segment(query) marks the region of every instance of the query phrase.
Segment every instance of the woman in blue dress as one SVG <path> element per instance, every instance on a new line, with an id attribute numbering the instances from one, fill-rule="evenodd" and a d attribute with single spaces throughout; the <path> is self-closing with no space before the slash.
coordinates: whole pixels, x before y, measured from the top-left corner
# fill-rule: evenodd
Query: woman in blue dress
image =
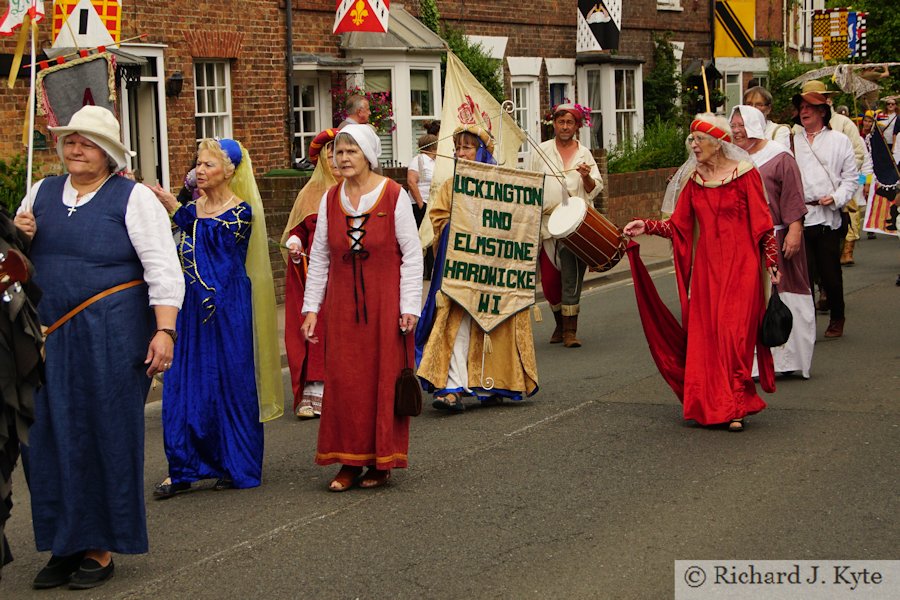
<path id="1" fill-rule="evenodd" d="M 265 235 L 265 225 L 249 159 L 238 141 L 205 139 L 200 143 L 196 170 L 197 184 L 203 196 L 182 206 L 172 194 L 159 187 L 153 189 L 179 229 L 177 245 L 186 283 L 185 299 L 176 327 L 180 339 L 171 366 L 164 379 L 162 421 L 170 476 L 155 487 L 154 496 L 161 500 L 190 489 L 194 481 L 215 478 L 214 489 L 251 488 L 261 484 L 263 452 L 263 421 L 278 417 L 284 408 L 279 368 L 270 365 L 280 357 L 274 335 L 274 293 Z M 251 259 L 262 247 L 263 263 L 251 269 Z M 248 274 L 258 273 L 262 281 L 252 281 Z M 259 369 L 265 359 L 269 361 L 266 370 Z"/>
<path id="2" fill-rule="evenodd" d="M 32 583 L 36 589 L 67 585 L 80 590 L 104 584 L 114 573 L 112 553 L 137 554 L 148 552 L 143 475 L 144 453 L 144 405 L 153 375 L 170 367 L 176 337 L 174 328 L 185 287 L 166 215 L 148 188 L 116 174 L 126 167 L 128 150 L 120 141 L 120 127 L 114 115 L 105 108 L 87 105 L 76 112 L 66 126 L 50 128 L 58 137 L 57 151 L 68 174 L 39 180 L 21 206 L 14 223 L 31 240 L 30 257 L 35 267 L 35 283 L 44 291 L 37 308 L 43 323 L 53 331 L 46 335 L 46 382 L 35 398 L 35 420 L 24 454 L 32 503 L 32 517 L 37 549 L 53 555 Z"/>

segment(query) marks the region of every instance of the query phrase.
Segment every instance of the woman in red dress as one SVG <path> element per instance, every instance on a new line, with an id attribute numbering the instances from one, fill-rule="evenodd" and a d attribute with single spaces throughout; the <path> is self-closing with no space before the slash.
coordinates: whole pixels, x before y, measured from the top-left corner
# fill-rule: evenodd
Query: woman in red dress
<path id="1" fill-rule="evenodd" d="M 318 210 L 323 194 L 341 179 L 331 160 L 331 149 L 337 129 L 327 129 L 316 136 L 311 143 L 307 158 L 317 165 L 311 177 L 298 194 L 281 239 L 281 244 L 289 250 L 284 252 L 286 264 L 285 320 L 285 344 L 293 392 L 293 412 L 298 419 L 310 419 L 320 416 L 324 389 L 324 345 L 315 345 L 307 343 L 300 329 L 304 319 L 302 312 L 307 275 L 309 253 L 313 243 L 318 216 Z M 319 318 L 320 335 L 324 330 L 324 320 Z"/>
<path id="2" fill-rule="evenodd" d="M 335 138 L 334 161 L 345 179 L 322 196 L 312 250 L 303 310 L 306 316 L 301 329 L 309 343 L 320 343 L 317 328 L 318 314 L 323 305 L 328 319 L 324 335 L 326 375 L 316 460 L 321 466 L 340 462 L 341 468 L 329 486 L 330 491 L 343 492 L 357 484 L 366 489 L 386 484 L 393 468 L 406 468 L 408 460 L 409 417 L 394 416 L 394 384 L 403 366 L 413 364 L 413 332 L 420 312 L 422 297 L 422 253 L 409 197 L 399 184 L 374 172 L 381 151 L 379 139 L 370 125 L 346 125 Z"/>
<path id="3" fill-rule="evenodd" d="M 766 308 L 760 270 L 764 262 L 773 283 L 778 283 L 777 252 L 772 221 L 760 175 L 745 155 L 731 143 L 729 125 L 722 117 L 701 114 L 692 122 L 688 141 L 692 156 L 676 176 L 675 185 L 682 186 L 670 220 L 635 220 L 626 225 L 623 233 L 631 237 L 646 233 L 669 238 L 673 243 L 675 271 L 682 310 L 680 333 L 673 341 L 654 320 L 663 318 L 659 311 L 641 310 L 648 342 L 663 376 L 682 401 L 684 417 L 705 425 L 728 424 L 731 431 L 742 431 L 744 417 L 760 412 L 766 405 L 757 392 L 752 376 L 754 349 L 759 353 L 760 382 L 764 390 L 774 392 L 774 375 L 770 350 L 758 343 L 758 331 Z M 639 301 L 652 281 L 634 278 Z"/>

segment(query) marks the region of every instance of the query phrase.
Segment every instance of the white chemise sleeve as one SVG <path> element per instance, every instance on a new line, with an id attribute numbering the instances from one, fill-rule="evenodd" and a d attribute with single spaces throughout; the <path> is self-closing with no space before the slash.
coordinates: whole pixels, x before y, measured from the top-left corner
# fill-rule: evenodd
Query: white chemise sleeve
<path id="1" fill-rule="evenodd" d="M 423 258 L 418 232 L 408 193 L 401 189 L 395 208 L 395 228 L 397 240 L 401 250 L 402 258 L 400 273 L 400 313 L 420 316 L 422 302 Z"/>
<path id="2" fill-rule="evenodd" d="M 302 313 L 314 312 L 318 313 L 324 298 L 330 267 L 330 252 L 328 244 L 327 199 L 329 192 L 325 192 L 320 202 L 315 233 L 312 246 L 309 252 L 309 264 Z"/>
<path id="3" fill-rule="evenodd" d="M 144 268 L 144 278 L 148 285 L 150 305 L 161 305 L 181 308 L 185 291 L 185 282 L 173 237 L 169 217 L 165 209 L 150 189 L 142 184 L 136 184 L 129 198 L 125 216 L 126 229 L 130 240 Z"/>

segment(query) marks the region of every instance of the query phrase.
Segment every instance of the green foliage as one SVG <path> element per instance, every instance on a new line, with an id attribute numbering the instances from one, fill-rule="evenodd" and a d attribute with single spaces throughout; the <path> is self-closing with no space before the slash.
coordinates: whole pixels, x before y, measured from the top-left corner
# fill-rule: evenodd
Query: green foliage
<path id="1" fill-rule="evenodd" d="M 672 100 L 678 96 L 678 80 L 676 76 L 676 64 L 673 47 L 669 40 L 670 32 L 660 36 L 654 36 L 655 46 L 653 56 L 654 66 L 643 83 L 644 115 L 656 115 L 665 120 L 675 119 L 678 114 L 678 107 Z"/>
<path id="2" fill-rule="evenodd" d="M 440 14 L 436 4 L 435 0 L 419 0 L 419 20 L 432 31 L 439 34 L 440 20 Z"/>
<path id="3" fill-rule="evenodd" d="M 684 117 L 687 122 L 690 122 L 696 114 L 707 112 L 704 86 L 700 75 L 693 75 L 682 78 L 682 82 L 680 98 L 684 113 Z M 715 112 L 716 108 L 724 104 L 726 100 L 724 92 L 714 83 L 710 81 L 708 85 L 710 100 L 710 110 Z"/>
<path id="4" fill-rule="evenodd" d="M 477 80 L 497 101 L 502 103 L 506 98 L 501 66 L 502 62 L 489 56 L 480 43 L 474 44 L 468 40 L 462 30 L 456 28 L 444 21 L 442 28 L 442 37 L 447 43 L 450 49 L 463 63 Z"/>
<path id="5" fill-rule="evenodd" d="M 770 54 L 768 75 L 769 79 L 768 89 L 773 97 L 773 104 L 772 111 L 769 117 L 774 123 L 789 123 L 793 116 L 793 106 L 790 99 L 799 92 L 799 87 L 785 86 L 786 82 L 823 65 L 816 63 L 801 63 L 794 58 L 786 54 L 781 48 L 773 47 Z"/>
<path id="6" fill-rule="evenodd" d="M 25 157 L 21 155 L 15 155 L 7 161 L 0 158 L 0 207 L 10 214 L 14 214 L 26 192 L 27 176 L 27 162 Z"/>
<path id="7" fill-rule="evenodd" d="M 643 137 L 637 140 L 627 139 L 615 147 L 608 155 L 608 173 L 621 173 L 679 166 L 687 159 L 687 149 L 684 142 L 688 132 L 685 127 L 673 120 L 663 120 L 657 117 L 651 124 L 645 124 Z"/>

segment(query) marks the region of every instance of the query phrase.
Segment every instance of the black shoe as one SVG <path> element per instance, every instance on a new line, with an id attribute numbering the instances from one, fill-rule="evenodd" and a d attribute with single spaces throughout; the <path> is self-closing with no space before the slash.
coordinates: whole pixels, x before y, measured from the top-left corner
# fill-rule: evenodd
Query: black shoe
<path id="1" fill-rule="evenodd" d="M 223 477 L 216 480 L 212 488 L 216 491 L 221 491 L 234 488 L 234 483 L 232 479 Z"/>
<path id="2" fill-rule="evenodd" d="M 114 573 L 114 564 L 112 558 L 107 566 L 101 566 L 99 562 L 90 558 L 86 558 L 81 563 L 79 568 L 72 577 L 69 583 L 69 589 L 90 589 L 102 585 L 112 577 Z"/>
<path id="3" fill-rule="evenodd" d="M 77 571 L 84 556 L 84 551 L 70 556 L 52 556 L 46 566 L 38 573 L 33 582 L 33 589 L 48 589 L 60 586 L 69 583 L 71 577 Z"/>
<path id="4" fill-rule="evenodd" d="M 163 482 L 156 485 L 153 494 L 155 499 L 161 500 L 170 498 L 180 493 L 188 491 L 191 489 L 191 482 L 169 483 Z"/>

